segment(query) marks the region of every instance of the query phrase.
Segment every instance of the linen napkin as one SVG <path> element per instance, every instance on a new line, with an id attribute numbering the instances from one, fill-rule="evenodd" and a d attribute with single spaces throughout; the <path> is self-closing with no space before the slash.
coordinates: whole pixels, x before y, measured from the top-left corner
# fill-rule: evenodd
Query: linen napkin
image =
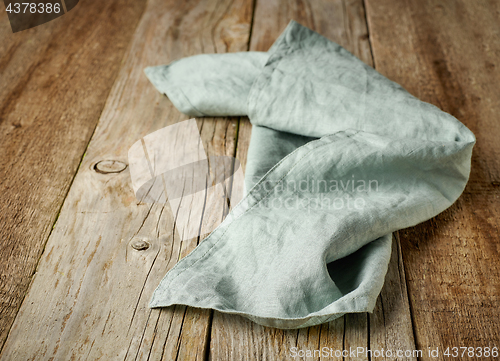
<path id="1" fill-rule="evenodd" d="M 253 125 L 245 178 L 247 194 L 219 226 L 193 251 L 170 270 L 154 292 L 150 307 L 162 307 L 179 304 L 212 309 L 244 316 L 262 325 L 280 328 L 299 328 L 323 323 L 352 312 L 372 312 L 383 283 L 390 257 L 392 232 L 419 224 L 448 208 L 461 194 L 469 177 L 474 135 L 455 118 L 432 105 L 418 100 L 402 88 L 362 62 L 340 46 L 292 20 L 285 30 L 268 51 L 202 55 L 185 58 L 164 66 L 146 68 L 145 73 L 156 88 L 167 96 L 180 111 L 192 116 L 247 115 Z"/>

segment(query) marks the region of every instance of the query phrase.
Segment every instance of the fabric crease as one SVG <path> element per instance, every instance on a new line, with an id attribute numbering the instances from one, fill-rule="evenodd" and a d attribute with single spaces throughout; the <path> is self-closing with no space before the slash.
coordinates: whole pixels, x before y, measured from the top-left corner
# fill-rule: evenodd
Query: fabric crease
<path id="1" fill-rule="evenodd" d="M 351 312 L 372 312 L 383 284 L 391 252 L 392 232 L 418 224 L 435 216 L 453 204 L 463 191 L 469 177 L 474 135 L 458 120 L 434 106 L 419 100 L 333 42 L 292 20 L 285 30 L 267 52 L 250 52 L 226 54 L 202 54 L 178 60 L 170 64 L 146 68 L 145 73 L 157 89 L 166 95 L 179 110 L 191 116 L 247 115 L 253 125 L 245 177 L 246 196 L 211 234 L 168 272 L 153 294 L 150 307 L 164 307 L 176 304 L 215 309 L 223 312 L 242 315 L 262 325 L 281 328 L 299 328 L 324 323 Z"/>

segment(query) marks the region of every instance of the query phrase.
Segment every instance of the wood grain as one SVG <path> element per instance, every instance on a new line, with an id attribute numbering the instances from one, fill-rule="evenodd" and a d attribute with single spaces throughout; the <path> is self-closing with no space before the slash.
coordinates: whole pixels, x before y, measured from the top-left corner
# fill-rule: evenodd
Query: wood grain
<path id="1" fill-rule="evenodd" d="M 109 1 L 84 1 L 70 13 L 41 26 L 13 34 L 10 27 L 3 2 L 0 6 L 0 98 L 0 236 L 0 347 L 2 346 L 16 314 L 25 295 L 53 225 L 76 172 L 118 72 L 122 58 L 145 6 L 145 1 L 113 0 Z"/>
<path id="2" fill-rule="evenodd" d="M 0 356 L 2 360 L 46 359 L 245 360 L 290 360 L 292 346 L 298 350 L 345 349 L 364 346 L 372 350 L 424 350 L 420 358 L 414 354 L 402 359 L 431 359 L 425 351 L 438 347 L 442 351 L 449 346 L 500 346 L 498 302 L 500 298 L 499 235 L 500 148 L 498 144 L 500 97 L 496 88 L 500 80 L 500 7 L 497 2 L 365 0 L 366 12 L 362 0 L 308 1 L 256 0 L 255 9 L 251 0 L 218 0 L 181 2 L 150 0 L 130 45 L 129 41 L 144 8 L 144 2 L 116 0 L 106 2 L 84 1 L 67 15 L 36 28 L 12 35 L 5 16 L 0 22 L 0 132 L 0 208 L 0 252 L 1 344 L 18 313 Z M 198 53 L 255 50 L 266 51 L 292 18 L 335 41 L 421 99 L 435 104 L 463 121 L 477 136 L 471 179 L 462 197 L 447 211 L 424 224 L 395 234 L 390 269 L 373 314 L 349 315 L 319 326 L 287 331 L 262 327 L 238 316 L 180 306 L 151 311 L 146 305 L 163 274 L 196 246 L 201 238 L 181 240 L 175 230 L 175 215 L 167 205 L 139 203 L 131 190 L 127 156 L 128 147 L 145 135 L 186 118 L 150 85 L 141 69 Z M 245 165 L 251 126 L 245 117 L 198 119 L 199 132 L 208 155 L 235 155 Z M 343 359 L 384 359 L 380 357 L 347 357 Z M 295 359 L 333 359 L 316 356 Z M 81 159 L 92 135 L 85 157 Z"/>
<path id="3" fill-rule="evenodd" d="M 143 74 L 144 67 L 166 63 L 189 55 L 201 53 L 245 50 L 248 45 L 252 5 L 250 1 L 194 1 L 186 2 L 150 0 L 135 33 L 116 81 L 107 100 L 98 125 L 62 208 L 53 232 L 50 236 L 27 295 L 23 302 L 0 356 L 1 360 L 64 359 L 145 359 L 164 360 L 205 359 L 212 311 L 178 307 L 150 310 L 148 305 L 152 292 L 166 272 L 184 254 L 193 248 L 199 239 L 181 241 L 174 231 L 174 216 L 166 204 L 147 204 L 137 201 L 131 187 L 129 169 L 108 173 L 95 170 L 96 164 L 106 160 L 106 167 L 127 163 L 127 152 L 131 145 L 145 135 L 186 118 L 175 109 L 167 98 L 158 93 Z M 233 155 L 236 135 L 236 119 L 206 119 L 198 122 L 207 155 Z M 134 246 L 137 242 L 150 244 L 147 248 Z"/>
<path id="4" fill-rule="evenodd" d="M 386 277 L 384 286 L 378 299 L 373 313 L 369 315 L 369 341 L 372 352 L 386 350 L 386 357 L 378 356 L 375 352 L 371 356 L 377 360 L 390 360 L 396 358 L 396 356 L 387 356 L 387 350 L 391 350 L 394 354 L 399 351 L 403 351 L 403 357 L 398 358 L 411 361 L 418 361 L 419 351 L 416 346 L 414 338 L 411 315 L 409 304 L 407 287 L 399 237 L 399 232 L 395 232 L 393 236 L 391 259 Z M 406 351 L 411 353 L 405 354 Z"/>
<path id="5" fill-rule="evenodd" d="M 375 349 L 400 346 L 403 350 L 415 348 L 403 268 L 397 240 L 395 240 L 391 263 L 385 285 L 373 315 L 361 314 L 351 314 L 326 324 L 299 330 L 278 330 L 259 326 L 241 317 L 214 312 L 210 348 L 210 360 L 285 360 L 294 356 L 293 350 L 320 350 L 325 347 L 334 351 L 360 347 Z M 249 50 L 267 51 L 292 18 L 342 45 L 369 65 L 373 66 L 368 33 L 362 1 L 270 1 L 258 0 L 256 6 Z M 236 157 L 245 165 L 251 129 L 251 124 L 243 117 L 239 126 L 237 153 Z M 331 354 L 324 358 L 318 352 L 310 357 L 293 357 L 306 360 L 331 359 Z M 344 359 L 369 360 L 368 356 L 348 357 Z M 382 302 L 387 305 L 382 309 Z"/>
<path id="6" fill-rule="evenodd" d="M 434 104 L 458 118 L 476 135 L 477 141 L 473 154 L 471 177 L 464 193 L 451 208 L 429 221 L 416 227 L 400 232 L 417 345 L 421 349 L 438 347 L 442 351 L 449 347 L 500 347 L 500 313 L 498 307 L 500 296 L 500 234 L 499 230 L 500 208 L 500 145 L 498 141 L 500 102 L 498 87 L 500 80 L 500 4 L 494 1 L 472 2 L 463 0 L 451 1 L 430 0 L 420 1 L 366 0 L 368 21 L 372 37 L 372 45 L 377 69 L 402 85 L 417 97 Z M 490 359 L 487 357 L 472 357 L 467 359 Z M 441 353 L 439 359 L 448 359 Z M 424 354 L 423 360 L 431 358 Z"/>

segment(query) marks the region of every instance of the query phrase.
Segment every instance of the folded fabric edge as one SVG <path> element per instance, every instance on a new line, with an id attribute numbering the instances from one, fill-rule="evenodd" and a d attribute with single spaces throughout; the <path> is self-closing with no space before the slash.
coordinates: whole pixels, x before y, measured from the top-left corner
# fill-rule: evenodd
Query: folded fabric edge
<path id="1" fill-rule="evenodd" d="M 312 313 L 304 317 L 288 318 L 280 318 L 239 311 L 232 309 L 226 309 L 213 304 L 208 304 L 201 306 L 197 300 L 192 299 L 179 302 L 178 300 L 170 300 L 162 301 L 155 292 L 149 305 L 150 308 L 156 308 L 167 307 L 179 304 L 191 307 L 205 309 L 213 309 L 223 313 L 239 315 L 248 319 L 260 325 L 282 329 L 295 329 L 308 327 L 332 321 L 349 313 L 356 313 L 373 312 L 379 294 L 384 284 L 390 259 L 392 243 L 392 233 L 371 242 L 378 242 L 388 246 L 386 257 L 379 257 L 378 262 L 379 270 L 382 277 L 376 277 L 376 284 L 371 284 L 372 288 L 365 289 L 365 292 L 359 293 L 360 285 L 354 290 L 344 295 L 333 303 L 326 306 L 322 309 Z M 175 293 L 174 289 L 169 291 Z"/>
<path id="2" fill-rule="evenodd" d="M 257 183 L 244 198 L 231 212 L 219 226 L 189 254 L 180 261 L 168 272 L 154 291 L 149 307 L 152 308 L 167 307 L 177 304 L 206 309 L 214 309 L 224 313 L 240 315 L 264 326 L 285 329 L 293 329 L 307 327 L 331 321 L 348 313 L 372 312 L 375 306 L 376 300 L 383 286 L 390 258 L 392 239 L 392 233 L 371 242 L 379 241 L 388 245 L 388 249 L 378 260 L 378 269 L 381 275 L 376 277 L 377 282 L 362 293 L 358 292 L 360 287 L 346 294 L 334 302 L 315 312 L 303 317 L 291 318 L 275 318 L 259 314 L 253 314 L 235 310 L 223 308 L 209 302 L 203 304 L 194 299 L 173 299 L 161 293 L 168 289 L 168 293 L 175 294 L 176 289 L 169 289 L 171 281 L 186 268 L 191 268 L 193 262 L 199 259 L 199 253 L 203 254 L 201 258 L 205 258 L 208 254 L 209 249 L 219 241 L 220 235 L 235 219 L 244 214 L 254 203 L 260 201 L 252 194 L 252 190 L 258 188 Z M 308 148 L 314 148 L 322 144 L 329 137 L 325 137 L 310 142 L 286 156 L 265 174 L 258 183 L 265 181 L 279 167 L 295 154 Z M 340 131 L 333 135 L 343 134 L 347 136 L 354 136 L 358 131 Z M 166 282 L 168 285 L 164 288 L 160 287 Z"/>
<path id="3" fill-rule="evenodd" d="M 248 116 L 252 125 L 267 126 L 256 121 L 257 108 L 256 107 L 261 93 L 264 88 L 271 80 L 272 73 L 276 71 L 278 65 L 283 58 L 293 52 L 301 49 L 299 45 L 301 41 L 293 38 L 301 35 L 300 30 L 304 29 L 309 32 L 314 33 L 329 42 L 337 45 L 344 53 L 348 54 L 353 61 L 357 61 L 361 65 L 368 71 L 373 73 L 382 78 L 386 79 L 406 93 L 426 106 L 434 108 L 443 114 L 452 118 L 462 137 L 461 139 L 455 139 L 455 142 L 474 146 L 476 142 L 475 136 L 469 128 L 451 114 L 445 112 L 433 104 L 422 101 L 411 94 L 399 84 L 387 78 L 375 69 L 362 62 L 362 61 L 350 52 L 338 44 L 311 29 L 305 27 L 299 23 L 292 19 L 280 35 L 271 46 L 268 51 L 269 56 L 261 72 L 251 86 L 247 99 Z M 304 134 L 306 135 L 320 138 L 328 135 L 322 134 Z"/>
<path id="4" fill-rule="evenodd" d="M 340 310 L 338 312 L 326 313 L 322 313 L 319 310 L 317 313 L 300 318 L 276 318 L 257 315 L 234 310 L 229 310 L 214 306 L 200 307 L 200 305 L 195 302 L 178 302 L 178 301 L 162 303 L 153 299 L 148 306 L 151 308 L 159 308 L 168 307 L 176 305 L 182 305 L 202 309 L 212 309 L 227 314 L 238 315 L 246 318 L 254 322 L 263 326 L 284 329 L 295 329 L 308 327 L 332 321 L 348 313 L 362 313 L 367 312 L 372 313 L 374 309 L 376 301 L 376 297 L 375 299 L 369 295 L 361 295 L 353 298 L 360 307 L 356 309 Z"/>
<path id="5" fill-rule="evenodd" d="M 175 61 L 167 65 L 164 65 L 147 67 L 144 69 L 144 73 L 156 89 L 161 93 L 167 96 L 178 110 L 187 115 L 201 117 L 205 115 L 194 107 L 180 88 L 172 86 L 168 81 L 167 74 L 170 66 L 175 63 Z"/>

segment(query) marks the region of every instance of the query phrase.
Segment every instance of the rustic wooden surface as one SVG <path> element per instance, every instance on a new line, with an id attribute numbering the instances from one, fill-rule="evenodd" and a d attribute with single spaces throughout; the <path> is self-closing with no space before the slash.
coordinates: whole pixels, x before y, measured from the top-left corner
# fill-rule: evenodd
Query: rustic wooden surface
<path id="1" fill-rule="evenodd" d="M 416 2 L 384 0 L 367 0 L 368 23 L 372 33 L 372 45 L 376 67 L 380 72 L 399 83 L 412 93 L 423 100 L 434 104 L 458 118 L 476 135 L 477 141 L 473 155 L 471 176 L 464 193 L 452 207 L 430 221 L 400 233 L 417 344 L 421 349 L 456 347 L 491 347 L 500 345 L 500 234 L 499 230 L 500 202 L 500 147 L 498 139 L 500 132 L 500 91 L 500 3 L 496 1 L 473 2 L 465 0 L 449 1 L 429 0 Z"/>
<path id="2" fill-rule="evenodd" d="M 2 360 L 90 359 L 199 360 L 293 360 L 289 349 L 347 349 L 361 346 L 374 350 L 424 350 L 421 359 L 428 360 L 427 348 L 455 346 L 500 346 L 498 210 L 500 184 L 498 144 L 500 96 L 496 88 L 500 80 L 500 7 L 496 2 L 364 0 L 307 1 L 265 0 L 214 0 L 181 2 L 154 0 L 135 2 L 116 0 L 103 3 L 84 1 L 70 13 L 50 23 L 12 35 L 6 17 L 0 20 L 0 99 L 1 249 L 0 278 Z M 373 314 L 348 315 L 321 326 L 286 331 L 262 327 L 238 316 L 181 306 L 152 310 L 146 307 L 152 292 L 167 270 L 194 248 L 201 239 L 180 240 L 174 226 L 175 213 L 166 205 L 137 202 L 131 188 L 126 152 L 135 141 L 156 130 L 186 118 L 151 86 L 141 70 L 146 66 L 162 64 L 193 54 L 267 49 L 292 18 L 335 41 L 415 95 L 448 111 L 465 123 L 477 136 L 471 180 L 464 194 L 454 206 L 433 220 L 394 235 L 392 259 L 386 281 Z M 235 155 L 245 165 L 252 125 L 244 118 L 201 118 L 197 120 L 207 155 Z M 133 246 L 142 240 L 149 248 L 137 251 Z M 347 359 L 368 360 L 365 356 Z M 305 360 L 333 358 L 309 357 Z"/>
<path id="3" fill-rule="evenodd" d="M 130 186 L 130 173 L 119 164 L 126 164 L 128 150 L 133 143 L 149 133 L 185 118 L 162 96 L 151 85 L 143 72 L 144 67 L 160 64 L 198 53 L 246 50 L 250 26 L 252 5 L 249 1 L 223 1 L 181 3 L 174 1 L 153 0 L 148 2 L 105 106 L 94 134 L 65 201 L 53 232 L 50 236 L 28 293 L 13 325 L 1 356 L 5 360 L 50 359 L 157 359 L 203 359 L 206 352 L 211 312 L 176 307 L 171 309 L 152 310 L 147 307 L 153 291 L 167 270 L 196 245 L 196 240 L 180 241 L 173 232 L 173 214 L 162 204 L 150 205 L 137 201 Z M 237 128 L 234 120 L 205 119 L 199 122 L 208 155 L 219 153 L 233 155 Z M 116 172 L 106 174 L 95 172 L 97 162 L 115 160 Z M 147 250 L 137 251 L 132 246 L 138 241 L 146 241 L 151 245 Z"/>
<path id="4" fill-rule="evenodd" d="M 145 5 L 145 1 L 119 0 L 104 1 L 84 1 L 68 14 L 41 26 L 13 34 L 2 2 L 0 6 L 0 262 L 0 347 L 2 346 L 27 290 L 44 247 L 99 118 L 111 88 L 120 68 L 122 59 L 129 44 Z"/>

